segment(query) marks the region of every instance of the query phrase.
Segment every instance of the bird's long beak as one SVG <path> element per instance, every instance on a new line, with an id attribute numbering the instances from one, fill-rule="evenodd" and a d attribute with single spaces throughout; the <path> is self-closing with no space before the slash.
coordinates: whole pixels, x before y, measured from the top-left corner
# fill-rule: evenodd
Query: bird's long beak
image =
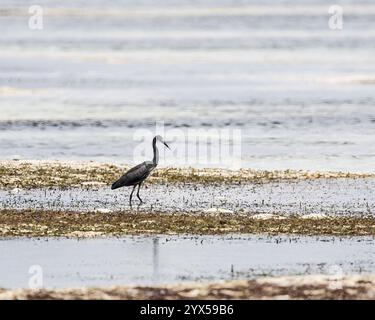
<path id="1" fill-rule="evenodd" d="M 163 142 L 165 146 L 169 149 L 170 149 L 170 148 L 166 142 Z"/>

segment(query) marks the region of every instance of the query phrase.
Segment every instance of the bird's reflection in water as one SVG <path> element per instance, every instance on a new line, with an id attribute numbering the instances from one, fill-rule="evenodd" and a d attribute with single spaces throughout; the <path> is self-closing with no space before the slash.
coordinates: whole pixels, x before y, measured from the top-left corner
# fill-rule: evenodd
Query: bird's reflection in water
<path id="1" fill-rule="evenodd" d="M 154 281 L 158 279 L 159 277 L 159 239 L 160 238 L 157 237 L 153 238 L 153 279 Z"/>

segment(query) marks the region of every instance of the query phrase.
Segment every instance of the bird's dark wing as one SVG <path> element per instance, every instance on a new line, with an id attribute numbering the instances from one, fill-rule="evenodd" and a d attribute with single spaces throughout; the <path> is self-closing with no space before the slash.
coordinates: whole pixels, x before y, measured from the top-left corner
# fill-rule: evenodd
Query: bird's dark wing
<path id="1" fill-rule="evenodd" d="M 127 171 L 126 173 L 115 182 L 113 184 L 111 188 L 113 190 L 124 186 L 128 186 L 135 185 L 146 179 L 153 169 L 153 168 L 148 162 L 144 162 Z"/>

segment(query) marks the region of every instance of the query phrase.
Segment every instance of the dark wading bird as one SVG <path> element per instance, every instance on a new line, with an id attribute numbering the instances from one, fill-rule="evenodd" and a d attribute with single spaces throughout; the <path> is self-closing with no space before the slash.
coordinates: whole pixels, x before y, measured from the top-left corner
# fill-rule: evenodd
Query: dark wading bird
<path id="1" fill-rule="evenodd" d="M 152 144 L 153 150 L 153 161 L 146 161 L 134 167 L 129 170 L 121 177 L 117 181 L 113 183 L 111 189 L 113 190 L 121 187 L 128 186 L 134 186 L 130 195 L 129 201 L 131 206 L 132 197 L 134 191 L 137 185 L 138 187 L 137 196 L 141 203 L 143 202 L 139 195 L 140 188 L 143 182 L 158 165 L 159 157 L 159 152 L 155 142 L 160 141 L 169 149 L 171 148 L 165 143 L 160 135 L 158 135 L 153 138 Z"/>

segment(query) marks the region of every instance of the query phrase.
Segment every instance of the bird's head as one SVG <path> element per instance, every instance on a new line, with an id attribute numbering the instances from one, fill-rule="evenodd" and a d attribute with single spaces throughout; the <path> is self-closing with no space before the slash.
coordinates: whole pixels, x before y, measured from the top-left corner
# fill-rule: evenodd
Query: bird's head
<path id="1" fill-rule="evenodd" d="M 158 135 L 154 137 L 155 142 L 156 141 L 159 141 L 165 145 L 169 150 L 170 148 L 168 145 L 163 139 L 160 135 Z"/>

